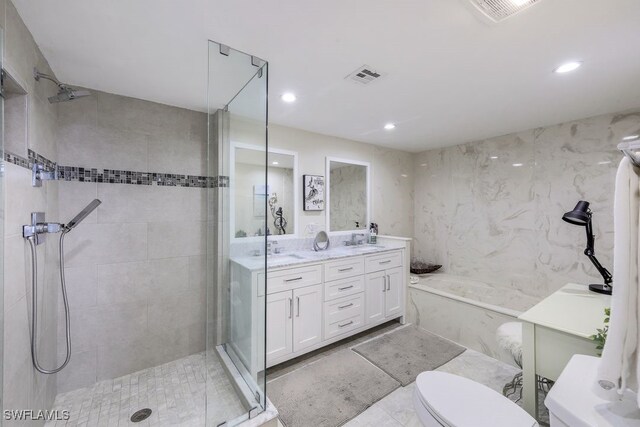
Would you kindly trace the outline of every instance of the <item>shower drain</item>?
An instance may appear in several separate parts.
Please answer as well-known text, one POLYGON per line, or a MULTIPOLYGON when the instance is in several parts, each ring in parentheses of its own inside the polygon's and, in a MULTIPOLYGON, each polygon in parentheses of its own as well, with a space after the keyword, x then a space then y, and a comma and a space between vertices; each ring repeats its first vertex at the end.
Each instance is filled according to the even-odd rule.
POLYGON ((135 412, 131 417, 130 420, 135 423, 140 422, 146 419, 151 415, 152 411, 152 410, 148 408, 144 408, 135 412))

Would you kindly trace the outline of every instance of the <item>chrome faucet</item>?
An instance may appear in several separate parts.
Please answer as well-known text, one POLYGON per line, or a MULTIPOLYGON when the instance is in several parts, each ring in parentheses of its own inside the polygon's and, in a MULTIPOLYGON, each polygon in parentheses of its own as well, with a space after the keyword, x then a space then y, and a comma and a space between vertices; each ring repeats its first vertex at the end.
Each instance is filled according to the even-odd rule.
POLYGON ((274 240, 270 240, 268 241, 267 242, 267 255, 280 254, 282 249, 278 246, 278 242, 274 240))
POLYGON ((348 246, 353 246, 360 245, 364 244, 364 243, 366 239, 366 235, 363 233, 352 233, 351 238, 351 240, 344 243, 348 246))

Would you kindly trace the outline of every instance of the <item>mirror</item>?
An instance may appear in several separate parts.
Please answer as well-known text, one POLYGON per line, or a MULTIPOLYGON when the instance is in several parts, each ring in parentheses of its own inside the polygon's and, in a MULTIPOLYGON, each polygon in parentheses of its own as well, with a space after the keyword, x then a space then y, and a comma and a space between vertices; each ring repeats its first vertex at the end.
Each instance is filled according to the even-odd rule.
POLYGON ((230 181, 232 187, 231 196, 231 234, 233 238, 240 239, 268 235, 275 237, 282 236, 294 236, 297 232, 297 214, 296 210, 297 202, 297 153, 289 151, 270 148, 268 152, 268 159, 267 186, 264 185, 264 149, 245 144, 235 143, 232 148, 232 167, 230 181), (266 216, 266 231, 264 228, 266 216))
POLYGON ((328 181, 326 190, 328 207, 327 212, 327 229, 332 232, 362 231, 367 229, 369 220, 370 195, 369 191, 369 163, 357 161, 332 158, 327 158, 326 172, 328 181))
POLYGON ((315 237, 313 246, 315 251, 327 250, 328 249, 330 245, 330 241, 329 237, 325 231, 320 231, 315 237))

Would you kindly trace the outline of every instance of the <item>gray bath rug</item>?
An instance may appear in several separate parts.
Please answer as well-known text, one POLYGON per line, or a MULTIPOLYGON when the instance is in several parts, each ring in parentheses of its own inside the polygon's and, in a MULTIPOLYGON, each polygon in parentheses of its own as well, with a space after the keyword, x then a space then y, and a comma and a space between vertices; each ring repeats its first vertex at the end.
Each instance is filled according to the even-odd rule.
POLYGON ((267 395, 278 410, 281 421, 288 427, 334 427, 339 426, 362 412, 374 403, 387 395, 400 386, 398 382, 360 356, 348 349, 344 349, 267 383, 267 395))
POLYGON ((464 352, 465 348, 438 336, 419 329, 413 326, 409 326, 378 337, 353 348, 354 351, 360 354, 405 386, 415 381, 417 375, 424 371, 436 369, 464 352))

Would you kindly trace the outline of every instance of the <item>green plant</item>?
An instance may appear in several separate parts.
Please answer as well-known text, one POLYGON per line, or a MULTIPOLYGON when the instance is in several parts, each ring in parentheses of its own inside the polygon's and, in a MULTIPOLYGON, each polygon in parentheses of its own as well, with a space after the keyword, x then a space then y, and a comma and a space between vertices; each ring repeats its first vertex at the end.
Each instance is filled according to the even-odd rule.
POLYGON ((600 351, 600 355, 605 345, 609 328, 610 314, 611 309, 606 307, 604 311, 605 315, 603 329, 597 329, 597 333, 591 336, 590 339, 596 343, 596 349, 600 351))

